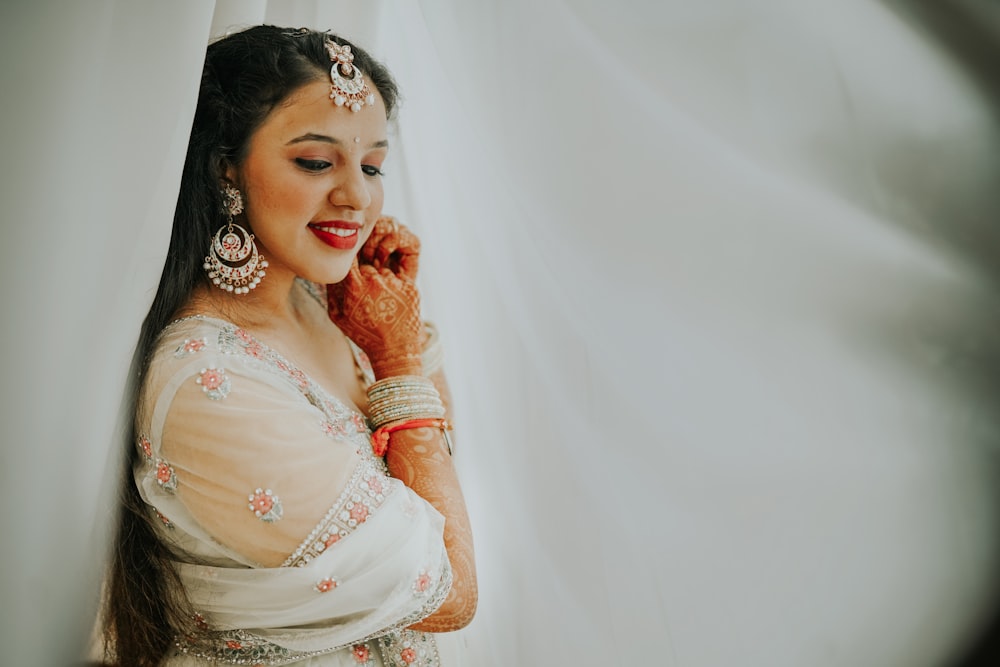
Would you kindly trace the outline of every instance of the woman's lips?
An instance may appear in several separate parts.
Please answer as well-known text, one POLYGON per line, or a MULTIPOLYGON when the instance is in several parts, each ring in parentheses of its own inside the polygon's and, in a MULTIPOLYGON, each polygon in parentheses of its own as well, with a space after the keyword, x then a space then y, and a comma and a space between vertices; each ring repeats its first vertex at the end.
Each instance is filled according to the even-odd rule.
POLYGON ((352 249, 356 246, 358 239, 358 233, 362 224, 343 221, 325 221, 317 223, 310 223, 308 227, 316 237, 326 244, 334 248, 347 250, 352 249))

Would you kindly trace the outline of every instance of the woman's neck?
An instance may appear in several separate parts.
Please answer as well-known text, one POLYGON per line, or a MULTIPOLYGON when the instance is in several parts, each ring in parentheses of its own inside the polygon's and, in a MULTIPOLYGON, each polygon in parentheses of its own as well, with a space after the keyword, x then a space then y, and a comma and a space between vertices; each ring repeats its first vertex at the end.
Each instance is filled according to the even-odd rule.
POLYGON ((294 274, 282 272, 274 275, 269 271, 261 283, 247 294, 238 295, 213 287, 201 285, 196 288, 180 315, 204 314, 221 318, 247 329, 261 332, 298 327, 305 319, 305 309, 313 299, 296 281, 294 274))

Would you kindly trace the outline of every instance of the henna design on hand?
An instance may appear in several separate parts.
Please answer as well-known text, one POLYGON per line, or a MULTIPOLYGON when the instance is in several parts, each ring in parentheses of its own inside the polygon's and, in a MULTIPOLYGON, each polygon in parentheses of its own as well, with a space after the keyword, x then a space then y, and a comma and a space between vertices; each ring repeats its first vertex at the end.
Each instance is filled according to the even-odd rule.
POLYGON ((428 632, 447 632, 466 626, 475 614, 478 601, 478 589, 475 572, 473 539, 462 493, 452 462, 439 429, 421 428, 394 432, 386 459, 391 474, 405 483, 446 517, 444 539, 453 573, 452 587, 442 606, 435 612, 411 627, 417 630, 428 632))
POLYGON ((421 366, 421 348, 424 332, 420 318, 419 297, 415 282, 419 261, 419 240, 406 228, 393 222, 390 218, 379 219, 345 279, 339 283, 327 286, 328 314, 340 329, 365 351, 378 378, 401 374, 419 374, 421 366))
POLYGON ((359 263, 373 265, 378 269, 387 268, 394 274, 407 277, 412 281, 416 280, 419 264, 420 241, 408 228, 389 217, 378 219, 371 234, 359 253, 359 263))

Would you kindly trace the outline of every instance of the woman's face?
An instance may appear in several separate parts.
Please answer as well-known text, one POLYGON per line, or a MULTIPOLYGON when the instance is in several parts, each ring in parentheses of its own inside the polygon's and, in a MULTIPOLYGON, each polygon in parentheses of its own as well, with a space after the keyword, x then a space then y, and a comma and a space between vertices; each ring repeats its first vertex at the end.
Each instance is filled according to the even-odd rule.
POLYGON ((387 153, 387 124, 384 103, 369 80, 369 88, 375 92, 375 104, 356 112, 335 105, 329 96, 330 83, 321 81, 307 84, 274 109, 251 137, 245 159, 225 173, 244 194, 246 218, 261 253, 269 261, 268 277, 283 272, 323 284, 339 282, 346 276, 354 258, 381 214, 384 196, 381 169, 387 153))

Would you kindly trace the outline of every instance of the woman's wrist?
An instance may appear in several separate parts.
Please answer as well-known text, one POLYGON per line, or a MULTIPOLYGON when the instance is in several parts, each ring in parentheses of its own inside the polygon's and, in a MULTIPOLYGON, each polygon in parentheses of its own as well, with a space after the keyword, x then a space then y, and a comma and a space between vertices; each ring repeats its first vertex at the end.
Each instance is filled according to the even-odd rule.
POLYGON ((376 380, 382 380, 393 376, 414 375, 422 375, 423 371, 422 358, 420 353, 412 353, 390 359, 371 360, 372 369, 375 376, 376 380))

